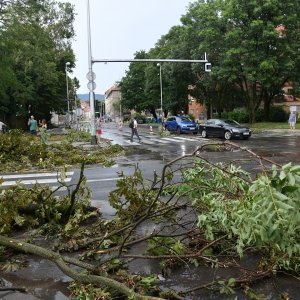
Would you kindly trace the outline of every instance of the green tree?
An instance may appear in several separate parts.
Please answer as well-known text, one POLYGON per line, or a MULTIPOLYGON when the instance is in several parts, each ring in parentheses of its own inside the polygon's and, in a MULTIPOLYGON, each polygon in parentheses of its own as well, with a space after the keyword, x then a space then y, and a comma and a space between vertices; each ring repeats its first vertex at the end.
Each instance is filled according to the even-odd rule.
MULTIPOLYGON (((188 108, 188 87, 193 81, 193 75, 191 71, 191 65, 184 63, 162 63, 162 76, 163 98, 163 105, 165 116, 169 110, 174 114, 182 111, 187 112, 188 108)), ((149 54, 152 58, 173 59, 190 59, 190 48, 186 42, 187 38, 186 32, 182 26, 173 26, 166 35, 162 36, 153 49, 150 50, 149 54)), ((146 89, 154 92, 153 98, 160 99, 160 95, 159 70, 157 66, 153 66, 152 71, 147 72, 147 84, 146 89)), ((160 107, 160 100, 158 107, 160 107)))
POLYGON ((74 66, 74 56, 70 43, 74 33, 72 24, 74 19, 73 7, 68 3, 59 3, 55 1, 31 1, 17 1, 10 5, 5 12, 6 17, 4 24, 0 29, 1 43, 1 47, 5 52, 5 56, 1 56, 0 60, 0 64, 5 64, 10 78, 10 85, 0 85, 0 93, 5 96, 0 99, 0 107, 12 124, 16 116, 24 117, 31 113, 35 114, 39 118, 49 118, 51 110, 59 111, 64 110, 66 104, 63 100, 65 97, 65 63, 68 61, 72 63, 70 67, 74 66))
POLYGON ((264 104, 265 119, 268 119, 269 108, 275 96, 281 89, 286 82, 295 80, 299 67, 299 17, 299 7, 294 0, 284 1, 270 1, 252 0, 248 1, 230 0, 222 1, 218 0, 206 1, 201 0, 190 5, 188 13, 182 19, 183 24, 190 36, 189 44, 195 59, 205 52, 209 54, 209 60, 213 66, 213 71, 209 74, 204 74, 198 66, 193 69, 197 77, 195 92, 199 93, 201 98, 221 108, 229 101, 233 104, 239 106, 246 103, 252 123, 255 119, 255 112, 261 104, 264 104), (282 23, 284 31, 277 30, 282 23))
MULTIPOLYGON (((134 109, 137 111, 148 110, 153 113, 153 108, 155 109, 147 100, 149 96, 145 92, 145 81, 146 79, 145 74, 147 66, 146 63, 138 63, 133 62, 130 65, 125 77, 123 77, 120 83, 122 96, 122 106, 127 109, 134 109)), ((134 58, 137 59, 144 59, 148 58, 148 54, 144 51, 136 52, 134 58)))

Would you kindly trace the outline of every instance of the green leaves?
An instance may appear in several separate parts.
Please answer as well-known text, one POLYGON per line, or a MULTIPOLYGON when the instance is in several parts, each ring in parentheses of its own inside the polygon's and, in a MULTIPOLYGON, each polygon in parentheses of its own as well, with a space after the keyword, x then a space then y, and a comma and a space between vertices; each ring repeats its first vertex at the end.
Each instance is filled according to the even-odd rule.
POLYGON ((9 9, 5 11, 4 17, 5 21, 0 28, 0 67, 1 71, 0 78, 0 113, 5 113, 8 120, 16 116, 28 116, 28 110, 35 114, 38 119, 49 118, 49 111, 61 111, 66 104, 62 101, 65 96, 65 61, 74 62, 74 56, 71 46, 71 40, 74 35, 73 25, 74 17, 73 6, 68 3, 62 3, 51 0, 45 1, 10 1, 9 9))
POLYGON ((243 254, 244 246, 252 246, 268 248, 271 253, 275 254, 286 253, 291 257, 300 255, 299 239, 300 225, 300 183, 299 179, 300 167, 288 164, 279 169, 273 166, 272 172, 259 175, 257 179, 247 184, 244 179, 250 177, 242 170, 231 165, 226 167, 222 165, 213 166, 200 160, 192 170, 187 170, 184 175, 185 180, 184 189, 178 191, 186 193, 188 188, 194 191, 189 194, 193 206, 198 210, 198 226, 205 230, 206 238, 213 240, 221 233, 226 233, 233 238, 238 253, 243 254))
POLYGON ((63 142, 59 144, 46 145, 41 143, 37 137, 26 134, 19 130, 10 130, 9 133, 0 135, 0 171, 10 171, 36 168, 45 169, 50 169, 58 166, 79 164, 84 161, 87 164, 93 164, 98 163, 107 166, 113 164, 113 157, 123 153, 123 148, 119 145, 107 145, 107 147, 91 149, 88 154, 83 148, 77 148, 68 143, 63 142))

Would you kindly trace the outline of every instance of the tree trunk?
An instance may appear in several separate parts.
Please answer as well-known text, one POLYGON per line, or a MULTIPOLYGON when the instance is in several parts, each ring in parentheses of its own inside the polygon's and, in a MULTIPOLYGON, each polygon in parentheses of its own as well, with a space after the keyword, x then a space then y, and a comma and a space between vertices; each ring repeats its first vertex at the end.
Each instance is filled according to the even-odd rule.
POLYGON ((268 93, 264 93, 263 104, 264 102, 264 121, 269 121, 270 108, 273 97, 271 97, 268 93))
POLYGON ((155 119, 157 119, 157 117, 156 112, 154 108, 152 108, 149 110, 151 114, 152 114, 155 119))
POLYGON ((155 300, 162 300, 162 298, 158 298, 149 296, 143 296, 136 293, 125 285, 113 279, 108 278, 103 276, 91 275, 85 275, 81 273, 75 271, 66 264, 64 257, 57 253, 45 248, 14 239, 10 238, 0 235, 0 245, 17 250, 23 252, 32 254, 40 256, 53 262, 58 266, 58 268, 68 276, 76 281, 83 283, 89 283, 94 284, 100 286, 106 286, 128 297, 133 297, 134 295, 135 299, 155 300))

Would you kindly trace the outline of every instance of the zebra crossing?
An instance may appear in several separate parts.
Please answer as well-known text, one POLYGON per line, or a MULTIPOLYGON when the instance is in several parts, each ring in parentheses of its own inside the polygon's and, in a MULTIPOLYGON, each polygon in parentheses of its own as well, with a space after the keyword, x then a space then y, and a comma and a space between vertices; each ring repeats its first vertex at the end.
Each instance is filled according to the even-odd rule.
MULTIPOLYGON (((152 145, 163 144, 182 143, 189 142, 199 142, 205 140, 200 136, 187 137, 179 136, 157 137, 152 135, 147 135, 145 136, 141 136, 142 141, 142 144, 152 145)), ((125 142, 127 144, 136 145, 140 145, 141 143, 137 142, 135 137, 132 143, 130 139, 126 139, 125 142)))
MULTIPOLYGON (((51 188, 54 189, 58 187, 56 186, 52 186, 54 184, 58 185, 60 180, 61 181, 62 181, 60 177, 62 173, 58 172, 52 172, 50 173, 43 172, 39 173, 35 173, 5 174, 4 175, 0 174, 0 179, 4 179, 4 182, 0 183, 0 188, 3 188, 20 184, 27 186, 36 184, 40 184, 42 185, 44 184, 51 185, 51 188)), ((63 181, 65 183, 67 183, 71 181, 74 174, 74 172, 66 172, 65 177, 63 181)))

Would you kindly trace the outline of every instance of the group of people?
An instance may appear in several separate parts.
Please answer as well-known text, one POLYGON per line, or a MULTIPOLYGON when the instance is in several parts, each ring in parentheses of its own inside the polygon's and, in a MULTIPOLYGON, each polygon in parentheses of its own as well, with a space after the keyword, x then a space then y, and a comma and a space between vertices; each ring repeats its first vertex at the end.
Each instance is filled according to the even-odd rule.
POLYGON ((39 130, 42 132, 47 130, 47 126, 46 119, 39 120, 39 124, 35 119, 33 115, 32 114, 28 121, 29 130, 31 134, 36 135, 37 135, 38 127, 39 125, 39 130))
MULTIPOLYGON (((32 114, 28 121, 29 130, 31 134, 36 135, 38 130, 42 132, 46 132, 47 128, 47 124, 45 119, 43 119, 38 123, 35 119, 33 115, 32 114)), ((130 121, 129 126, 131 129, 131 137, 130 139, 132 143, 134 135, 138 138, 139 142, 141 142, 141 139, 138 133, 137 128, 138 124, 136 119, 133 117, 130 121)), ((292 110, 289 116, 288 122, 291 130, 295 130, 296 122, 297 118, 296 113, 292 110)), ((0 133, 5 133, 7 129, 7 127, 1 120, 0 122, 0 133)), ((97 118, 96 123, 97 129, 101 130, 101 122, 100 118, 97 118)), ((120 131, 123 127, 123 122, 121 118, 120 118, 118 126, 120 131)))

